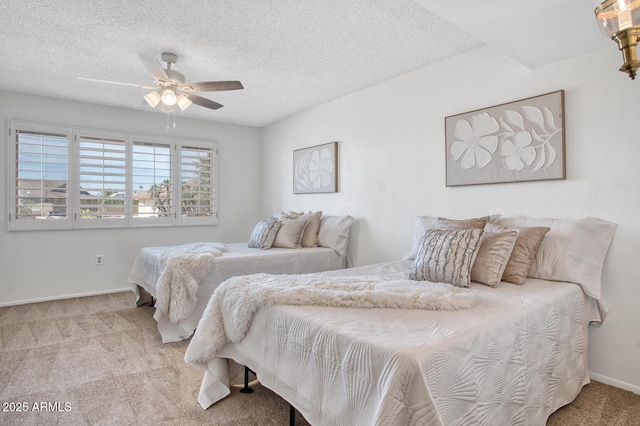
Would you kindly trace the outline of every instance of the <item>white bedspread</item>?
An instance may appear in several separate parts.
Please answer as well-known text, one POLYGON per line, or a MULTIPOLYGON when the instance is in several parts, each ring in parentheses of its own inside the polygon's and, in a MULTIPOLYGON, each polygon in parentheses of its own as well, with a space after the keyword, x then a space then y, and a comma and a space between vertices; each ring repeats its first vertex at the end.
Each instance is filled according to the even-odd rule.
MULTIPOLYGON (((205 278, 199 284, 195 295, 196 303, 180 322, 172 322, 168 313, 156 308, 154 315, 163 343, 174 342, 189 338, 193 334, 213 292, 220 283, 230 277, 257 273, 284 274, 296 274, 335 270, 345 267, 346 258, 332 249, 324 247, 296 249, 273 248, 266 250, 248 248, 246 242, 224 243, 227 250, 222 256, 216 257, 211 268, 205 278)), ((158 298, 158 284, 164 269, 161 263, 166 247, 145 248, 140 251, 135 260, 127 280, 134 285, 133 289, 138 295, 140 303, 144 303, 141 289, 158 298)))
MULTIPOLYGON (((522 287, 502 282, 497 289, 473 283, 468 290, 487 302, 478 307, 456 311, 340 308, 315 306, 272 306, 258 310, 245 337, 238 342, 227 344, 207 365, 198 400, 204 409, 229 393, 228 358, 250 367, 264 384, 292 403, 312 425, 506 425, 521 424, 544 425, 551 412, 573 400, 588 381, 587 358, 588 300, 579 285, 530 279, 522 287)), ((411 260, 327 273, 328 276, 373 274, 387 279, 401 279, 406 277, 411 260)))
POLYGON ((410 280, 383 280, 374 276, 343 277, 325 276, 321 274, 283 275, 256 274, 230 278, 221 284, 215 291, 199 324, 195 335, 185 355, 187 362, 205 369, 208 362, 228 343, 242 340, 251 324, 254 315, 259 309, 275 305, 309 305, 333 307, 415 309, 450 311, 470 308, 481 304, 481 298, 461 288, 456 288, 444 283, 430 283, 426 289, 424 283, 410 280))

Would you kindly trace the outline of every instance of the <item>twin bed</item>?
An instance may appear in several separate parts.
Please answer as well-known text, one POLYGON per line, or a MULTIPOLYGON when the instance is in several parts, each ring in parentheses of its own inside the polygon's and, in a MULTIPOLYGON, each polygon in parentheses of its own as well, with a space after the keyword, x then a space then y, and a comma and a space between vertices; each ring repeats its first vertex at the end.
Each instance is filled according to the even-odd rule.
POLYGON ((493 241, 492 246, 472 248, 477 230, 457 230, 454 223, 423 217, 417 219, 412 252, 403 260, 334 271, 293 276, 265 274, 229 278, 219 286, 209 301, 185 356, 186 362, 205 370, 198 401, 204 409, 229 394, 232 360, 251 369, 264 385, 283 397, 313 425, 386 425, 391 424, 478 425, 544 424, 551 413, 572 401, 589 380, 587 351, 589 323, 603 321, 607 309, 599 302, 601 271, 616 226, 608 222, 589 218, 574 220, 511 218, 491 219, 497 228, 485 233, 485 242, 493 241), (504 281, 514 255, 513 228, 523 237, 530 229, 541 229, 541 241, 518 248, 535 255, 523 276, 504 281), (422 272, 442 269, 443 281, 460 279, 457 286, 422 280, 422 272), (470 277, 459 273, 460 263, 468 262, 470 277), (465 259, 464 245, 475 253, 465 259), (472 271, 471 264, 483 264, 482 270, 472 271), (486 273, 498 274, 498 283, 486 273), (496 256, 503 259, 496 270, 496 256), (457 238, 443 241, 443 236, 457 238))
POLYGON ((286 274, 296 274, 335 270, 345 268, 349 262, 347 251, 350 229, 354 219, 350 216, 326 216, 320 218, 319 227, 316 231, 320 245, 316 247, 307 247, 294 249, 273 247, 267 249, 248 247, 247 242, 229 243, 196 243, 173 247, 153 247, 143 248, 136 257, 128 278, 136 293, 138 306, 154 302, 157 308, 154 315, 163 343, 175 342, 189 338, 193 333, 215 288, 222 282, 230 277, 257 273, 286 274), (206 271, 201 277, 191 277, 194 291, 189 306, 178 312, 179 306, 172 302, 170 295, 163 297, 160 285, 168 274, 167 263, 177 259, 185 263, 174 276, 193 274, 194 267, 184 255, 200 255, 195 260, 208 260, 206 271))

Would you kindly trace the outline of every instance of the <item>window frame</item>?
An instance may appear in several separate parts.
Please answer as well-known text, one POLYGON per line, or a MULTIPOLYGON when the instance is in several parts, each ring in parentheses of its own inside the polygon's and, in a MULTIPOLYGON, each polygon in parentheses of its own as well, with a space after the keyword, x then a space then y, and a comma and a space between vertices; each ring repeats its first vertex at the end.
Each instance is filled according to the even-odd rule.
POLYGON ((147 135, 87 128, 36 123, 10 119, 8 123, 8 177, 7 192, 9 213, 7 217, 8 231, 63 229, 89 229, 110 228, 218 225, 218 193, 219 147, 217 141, 153 136, 147 135), (18 206, 17 187, 18 183, 17 136, 21 132, 29 132, 67 136, 67 217, 63 219, 18 219, 16 215, 18 206), (81 214, 81 165, 80 144, 82 137, 125 141, 125 165, 124 218, 82 219, 81 214), (170 149, 170 178, 172 214, 166 217, 135 217, 133 184, 134 180, 134 147, 135 143, 167 145, 170 149), (182 148, 198 148, 212 151, 211 214, 207 216, 183 216, 181 203, 183 192, 181 177, 182 148))

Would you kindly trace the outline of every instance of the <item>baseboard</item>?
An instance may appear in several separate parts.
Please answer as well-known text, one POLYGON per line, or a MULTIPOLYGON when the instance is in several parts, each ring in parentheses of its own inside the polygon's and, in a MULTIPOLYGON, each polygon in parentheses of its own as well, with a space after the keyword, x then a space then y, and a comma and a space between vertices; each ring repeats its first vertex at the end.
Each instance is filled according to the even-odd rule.
POLYGON ((125 287, 127 288, 114 289, 83 293, 79 293, 60 296, 56 296, 40 298, 23 300, 8 302, 0 302, 0 307, 4 307, 34 303, 52 301, 59 300, 82 297, 102 295, 129 291, 133 291, 131 287, 125 287))
POLYGON ((590 378, 596 381, 619 388, 640 395, 640 386, 635 385, 615 379, 606 376, 591 372, 589 372, 590 378))

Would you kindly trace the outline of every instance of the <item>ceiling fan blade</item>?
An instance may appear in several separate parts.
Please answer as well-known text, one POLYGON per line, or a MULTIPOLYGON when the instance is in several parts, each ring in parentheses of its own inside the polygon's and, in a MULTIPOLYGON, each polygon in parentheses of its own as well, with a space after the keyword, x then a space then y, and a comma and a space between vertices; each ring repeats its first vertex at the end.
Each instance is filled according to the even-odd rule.
POLYGON ((198 105, 204 107, 216 110, 222 107, 223 107, 223 105, 205 98, 192 94, 185 94, 193 103, 198 105))
POLYGON ((89 78, 81 77, 76 77, 80 80, 93 82, 110 84, 121 85, 136 87, 147 89, 157 89, 157 87, 153 86, 145 86, 137 84, 120 82, 105 80, 89 78))
POLYGON ((219 91, 238 90, 244 88, 240 81, 211 81, 209 82, 202 82, 186 83, 180 86, 180 88, 186 91, 194 91, 198 92, 205 91, 219 91))
POLYGON ((162 65, 158 60, 145 55, 140 54, 139 56, 143 64, 147 70, 153 77, 155 80, 162 81, 169 81, 170 79, 162 65))

